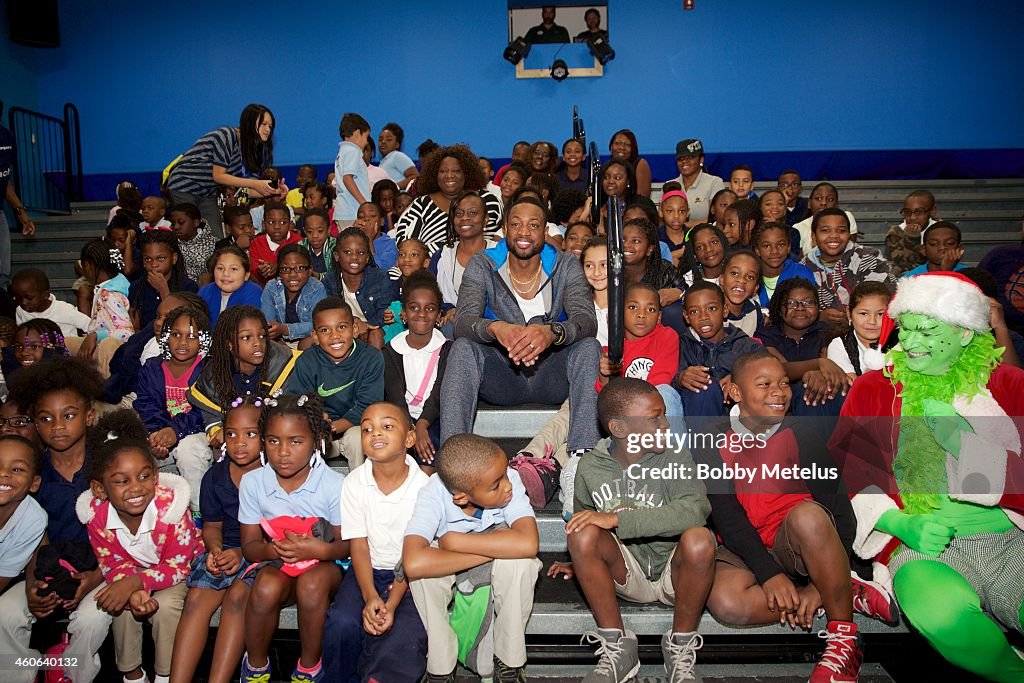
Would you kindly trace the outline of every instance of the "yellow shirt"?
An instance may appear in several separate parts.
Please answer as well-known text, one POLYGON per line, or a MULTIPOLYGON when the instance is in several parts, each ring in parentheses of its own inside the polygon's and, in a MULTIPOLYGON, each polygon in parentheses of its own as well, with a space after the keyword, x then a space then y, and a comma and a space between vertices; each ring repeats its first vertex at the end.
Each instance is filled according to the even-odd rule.
POLYGON ((302 192, 299 188, 294 188, 289 191, 286 196, 286 205, 295 209, 302 209, 304 205, 304 198, 302 192))

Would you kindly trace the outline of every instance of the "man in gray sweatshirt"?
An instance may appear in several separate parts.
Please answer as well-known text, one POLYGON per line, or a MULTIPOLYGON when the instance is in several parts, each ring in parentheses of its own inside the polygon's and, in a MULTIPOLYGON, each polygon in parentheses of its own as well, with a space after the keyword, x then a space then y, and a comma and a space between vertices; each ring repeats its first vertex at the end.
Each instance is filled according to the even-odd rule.
POLYGON ((577 258, 545 244, 547 212, 538 200, 527 197, 515 203, 505 215, 505 241, 472 257, 465 270, 459 292, 453 343, 441 389, 441 442, 453 435, 472 431, 478 398, 499 406, 533 403, 559 405, 568 398, 570 403, 569 452, 592 449, 599 439, 595 386, 601 350, 595 338, 597 323, 591 293, 577 258))

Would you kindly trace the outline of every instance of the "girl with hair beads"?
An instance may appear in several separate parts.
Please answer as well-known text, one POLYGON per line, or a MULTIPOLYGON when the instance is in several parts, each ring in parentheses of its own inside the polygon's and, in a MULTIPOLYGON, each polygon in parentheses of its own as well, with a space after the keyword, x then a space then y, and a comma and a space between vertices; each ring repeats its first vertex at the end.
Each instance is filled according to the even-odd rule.
POLYGON ((205 301, 210 313, 211 324, 215 324, 221 313, 230 307, 241 305, 262 306, 262 290, 256 283, 251 281, 250 262, 247 253, 236 246, 231 245, 219 248, 210 259, 213 281, 201 288, 197 294, 205 301))
POLYGON ((244 651, 244 618, 250 587, 244 579, 250 564, 242 555, 238 514, 240 481, 245 474, 259 468, 262 449, 259 424, 263 402, 261 398, 250 396, 233 400, 224 417, 224 439, 220 457, 203 476, 200 506, 203 521, 202 536, 206 551, 194 559, 187 582, 188 592, 175 640, 172 661, 172 683, 190 683, 208 640, 210 621, 217 608, 221 610, 210 670, 207 679, 210 683, 229 683, 244 651))
POLYGON ((202 277, 207 270, 207 261, 215 251, 216 239, 196 205, 188 202, 174 205, 169 212, 173 232, 178 241, 180 251, 184 258, 184 265, 186 276, 197 283, 203 284, 202 277))
POLYGON ((387 234, 384 228, 384 216, 379 206, 372 202, 365 202, 358 207, 356 219, 352 226, 362 230, 367 236, 370 242, 371 256, 375 266, 385 271, 395 266, 397 259, 397 246, 395 240, 387 234))
POLYGON ((720 278, 723 272, 725 259, 729 254, 729 243, 722 230, 708 223, 703 223, 696 226, 689 231, 686 242, 686 265, 687 271, 683 275, 683 279, 686 285, 690 286, 696 281, 702 280, 720 284, 720 278))
POLYGON ((140 240, 141 260, 145 276, 130 284, 128 295, 132 320, 135 329, 140 330, 151 324, 156 314, 156 309, 162 300, 166 299, 171 293, 180 291, 197 292, 199 286, 185 275, 183 259, 176 237, 170 231, 154 230, 143 234, 140 240))
POLYGON ((268 282, 262 293, 261 308, 269 323, 268 334, 272 340, 285 342, 294 349, 303 345, 299 343, 308 338, 312 330, 312 312, 315 305, 327 295, 324 286, 318 279, 311 277, 311 261, 309 252, 299 244, 290 244, 282 247, 278 253, 278 276, 268 282))
POLYGON ((355 317, 367 323, 368 328, 364 340, 379 351, 383 346, 384 312, 395 298, 393 284, 385 271, 370 265, 370 239, 360 228, 351 227, 340 232, 333 256, 338 268, 335 278, 327 283, 327 295, 341 297, 349 304, 355 317))
POLYGON ((121 270, 125 276, 134 281, 137 277, 138 252, 136 252, 137 240, 139 234, 137 214, 133 216, 121 211, 108 223, 105 232, 105 237, 121 254, 124 265, 121 270))
POLYGON ((868 281, 857 285, 850 295, 848 310, 850 328, 842 335, 832 340, 827 347, 827 358, 832 361, 847 374, 851 381, 868 371, 884 369, 885 361, 885 353, 882 347, 886 340, 880 339, 885 313, 893 294, 887 285, 881 282, 868 281))
MULTIPOLYGON (((86 529, 76 515, 76 498, 89 488, 89 468, 93 453, 87 449, 86 435, 95 418, 93 403, 103 393, 103 379, 88 362, 75 358, 55 357, 21 370, 10 386, 12 395, 32 421, 26 425, 36 431, 44 448, 40 487, 34 497, 47 513, 48 520, 45 544, 62 545, 89 556, 93 554, 86 529)), ((66 630, 71 639, 63 655, 77 660, 73 681, 88 683, 99 675, 101 667, 98 651, 108 635, 112 617, 97 606, 96 597, 104 581, 99 569, 79 572, 75 578, 78 584, 73 598, 66 600, 57 595, 45 581, 36 578, 34 561, 27 567, 25 584, 13 587, 0 595, 0 651, 6 655, 39 661, 40 653, 30 647, 32 627, 38 620, 46 620, 49 627, 59 618, 70 617, 66 630)), ((35 681, 36 673, 31 664, 4 673, 4 681, 31 683, 35 681)))
POLYGON ((10 379, 16 370, 36 364, 54 356, 69 356, 63 335, 58 324, 46 318, 37 318, 18 325, 13 336, 13 343, 3 348, 3 375, 10 379))
POLYGON ((408 330, 399 334, 383 348, 384 366, 384 399, 408 410, 415 423, 415 443, 412 452, 421 466, 431 473, 435 454, 440 445, 440 383, 443 377, 451 344, 437 328, 443 300, 437 281, 429 271, 420 271, 407 278, 402 292, 402 315, 408 330))
POLYGON ((445 324, 454 318, 463 274, 470 259, 478 253, 494 245, 485 235, 486 221, 486 206, 479 194, 471 192, 462 192, 451 203, 444 246, 435 253, 430 261, 430 271, 435 275, 442 294, 442 311, 441 324, 445 324))
POLYGON ((157 463, 146 441, 146 429, 132 410, 122 409, 104 415, 90 432, 90 489, 79 496, 76 506, 77 517, 85 525, 106 584, 94 597, 99 608, 114 616, 112 626, 116 664, 126 683, 147 680, 142 667, 143 632, 142 621, 148 620, 153 627, 155 683, 169 682, 173 643, 186 593, 185 581, 193 558, 202 551, 201 538, 188 511, 189 486, 182 478, 168 473, 158 474, 157 463))
POLYGON ((122 254, 105 239, 97 239, 86 243, 81 252, 80 261, 84 276, 95 287, 89 328, 84 338, 70 338, 66 340, 69 351, 81 358, 97 358, 101 374, 108 375, 110 358, 117 347, 135 332, 130 318, 128 296, 129 282, 121 272, 122 254))
POLYGON ((193 511, 199 510, 201 480, 209 466, 211 458, 209 443, 204 433, 203 417, 199 411, 193 409, 186 396, 187 388, 198 379, 212 342, 209 321, 205 312, 194 308, 180 307, 171 311, 164 320, 159 338, 161 357, 148 359, 142 367, 138 380, 138 395, 133 405, 149 432, 148 442, 161 467, 175 465, 191 489, 190 506, 193 511))
POLYGON ((301 352, 267 339, 267 322, 261 310, 250 305, 232 306, 220 316, 214 329, 209 358, 199 377, 190 387, 187 394, 191 404, 202 412, 211 446, 218 447, 223 443, 222 424, 223 410, 238 396, 267 396, 283 387, 294 366, 295 360, 301 352))
POLYGON ((245 654, 242 661, 241 682, 248 683, 270 680, 269 644, 278 626, 280 608, 297 603, 301 656, 292 675, 292 681, 320 681, 322 637, 326 612, 342 578, 337 562, 349 556, 349 542, 341 540, 340 495, 344 476, 328 468, 322 458, 331 439, 331 430, 319 398, 314 394, 266 399, 260 420, 260 430, 263 435, 265 465, 241 477, 238 516, 243 557, 257 566, 245 615, 245 654), (300 528, 294 516, 303 517, 307 523, 300 528))

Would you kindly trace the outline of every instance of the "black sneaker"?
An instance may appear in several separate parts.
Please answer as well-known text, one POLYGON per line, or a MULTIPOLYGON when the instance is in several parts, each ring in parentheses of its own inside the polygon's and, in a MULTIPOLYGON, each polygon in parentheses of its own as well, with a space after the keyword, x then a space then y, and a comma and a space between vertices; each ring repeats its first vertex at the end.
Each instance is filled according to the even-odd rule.
POLYGON ((455 670, 446 675, 441 675, 426 673, 425 672, 419 683, 456 683, 455 670))
POLYGON ((525 665, 518 667, 508 667, 496 657, 494 659, 494 677, 493 679, 495 683, 526 683, 527 680, 525 670, 525 665))

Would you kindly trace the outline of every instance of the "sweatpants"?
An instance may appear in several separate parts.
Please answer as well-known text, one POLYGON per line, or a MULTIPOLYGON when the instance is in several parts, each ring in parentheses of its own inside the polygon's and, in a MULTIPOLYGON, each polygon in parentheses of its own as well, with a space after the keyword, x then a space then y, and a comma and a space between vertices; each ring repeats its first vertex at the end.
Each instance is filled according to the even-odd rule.
MULTIPOLYGON (((20 658, 31 660, 39 658, 41 654, 30 647, 31 630, 37 620, 28 607, 25 582, 18 582, 0 596, 0 678, 8 683, 33 683, 36 679, 37 669, 27 666, 15 666, 15 661, 20 658)), ((99 609, 96 603, 96 595, 106 584, 102 583, 82 599, 77 609, 70 614, 70 620, 66 629, 69 636, 69 645, 62 655, 77 661, 77 666, 69 668, 65 671, 73 683, 91 683, 102 669, 98 651, 106 638, 111 626, 111 616, 99 609)))
POLYGON ((568 347, 550 347, 531 368, 513 365, 505 349, 497 344, 485 345, 460 337, 452 345, 441 390, 441 443, 453 435, 472 432, 478 399, 482 399, 494 405, 513 406, 528 403, 559 405, 568 398, 570 409, 570 420, 567 444, 569 451, 592 449, 600 438, 597 416, 597 394, 594 390, 601 350, 595 338, 580 339, 568 347))
MULTIPOLYGON (((422 677, 427 654, 427 635, 413 601, 412 593, 407 590, 395 611, 392 629, 379 636, 370 635, 363 628, 362 612, 365 605, 354 571, 350 569, 344 578, 326 618, 323 637, 324 683, 350 683, 355 680, 364 683, 372 679, 382 682, 395 681, 417 681, 422 677)), ((376 591, 385 601, 394 578, 394 571, 373 569, 373 580, 376 591)))
MULTIPOLYGON (((187 585, 183 582, 167 589, 153 592, 152 596, 159 604, 159 609, 153 614, 145 618, 151 624, 154 643, 154 667, 156 675, 169 676, 175 635, 187 592, 187 585)), ((126 608, 122 613, 113 618, 112 627, 114 641, 116 666, 123 674, 142 666, 143 624, 126 608)))
MULTIPOLYGON (((494 654, 501 662, 510 667, 524 666, 526 662, 525 629, 533 608, 534 588, 542 563, 536 558, 498 559, 492 561, 491 572, 492 597, 494 610, 493 632, 494 636, 494 654)), ((455 575, 415 580, 410 583, 410 589, 427 634, 427 673, 445 676, 456 668, 458 653, 457 638, 449 623, 448 607, 454 598, 455 575)))

